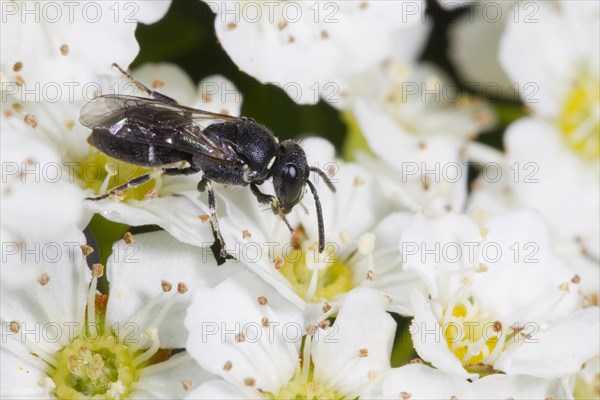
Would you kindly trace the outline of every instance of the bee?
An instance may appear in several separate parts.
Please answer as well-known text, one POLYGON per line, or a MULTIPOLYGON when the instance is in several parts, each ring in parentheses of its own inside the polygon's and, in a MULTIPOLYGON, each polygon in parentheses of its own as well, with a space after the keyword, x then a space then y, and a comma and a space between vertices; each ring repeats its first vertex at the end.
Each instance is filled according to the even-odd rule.
POLYGON ((300 202, 308 185, 315 201, 319 235, 319 253, 324 250, 325 239, 321 204, 315 186, 309 177, 311 171, 321 177, 330 189, 335 192, 335 188, 325 173, 318 168, 308 166, 305 152, 299 144, 290 140, 280 142, 267 128, 250 118, 217 114, 180 105, 172 98, 151 90, 136 80, 117 65, 113 64, 116 68, 151 97, 142 97, 123 95, 103 95, 88 103, 81 110, 80 123, 93 130, 87 141, 104 154, 121 161, 139 166, 157 168, 152 172, 135 178, 99 196, 88 199, 96 202, 142 184, 161 175, 173 176, 194 174, 202 171, 202 177, 197 186, 200 192, 207 191, 211 226, 215 241, 211 247, 219 265, 233 257, 226 252, 224 240, 219 228, 215 197, 211 182, 249 187, 259 203, 270 205, 272 212, 281 217, 291 231, 293 230, 285 216, 300 202), (261 192, 259 186, 270 178, 272 182, 275 196, 261 192), (179 168, 171 165, 183 162, 187 166, 179 168))

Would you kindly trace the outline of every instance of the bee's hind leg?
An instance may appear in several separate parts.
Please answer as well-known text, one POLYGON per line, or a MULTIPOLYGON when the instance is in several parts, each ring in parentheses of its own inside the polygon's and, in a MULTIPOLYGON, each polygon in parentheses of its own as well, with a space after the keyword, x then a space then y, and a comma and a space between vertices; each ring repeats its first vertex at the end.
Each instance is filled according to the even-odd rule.
POLYGON ((115 67, 124 75, 137 86, 144 91, 150 96, 156 100, 164 103, 171 104, 177 104, 177 101, 174 99, 158 92, 150 89, 134 78, 129 73, 124 70, 118 65, 115 63, 113 63, 113 67, 115 67))
POLYGON ((114 188, 106 193, 98 196, 86 198, 86 200, 97 201, 105 199, 115 195, 128 189, 135 188, 143 184, 164 174, 169 176, 186 175, 197 173, 199 170, 193 167, 188 167, 186 168, 165 168, 153 171, 135 178, 134 178, 123 184, 114 188))
POLYGON ((210 217, 210 221, 213 235, 215 241, 210 247, 216 260, 218 265, 224 264, 226 260, 235 258, 227 252, 225 248, 225 242, 221 233, 216 212, 216 202, 215 195, 209 180, 203 177, 198 186, 198 190, 201 192, 208 190, 208 201, 210 217))

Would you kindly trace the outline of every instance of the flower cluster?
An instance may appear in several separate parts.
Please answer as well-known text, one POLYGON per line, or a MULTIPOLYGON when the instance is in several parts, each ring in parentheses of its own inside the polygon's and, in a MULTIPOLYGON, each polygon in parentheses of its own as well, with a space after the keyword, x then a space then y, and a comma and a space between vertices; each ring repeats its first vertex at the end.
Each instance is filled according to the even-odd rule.
MULTIPOLYGON (((2 265, 0 271, 0 398, 118 399, 133 398, 364 399, 600 398, 600 5, 589 1, 523 2, 423 0, 313 2, 197 1, 214 25, 214 39, 238 69, 233 76, 206 75, 196 84, 180 66, 166 62, 137 64, 139 24, 155 24, 178 5, 169 1, 85 2, 1 1, 3 30, 0 70, 2 165, 2 265), (258 204, 256 189, 210 182, 208 196, 199 183, 203 172, 176 176, 152 172, 164 167, 184 169, 197 161, 193 158, 153 166, 157 153, 166 154, 173 137, 164 148, 136 137, 129 151, 147 146, 148 165, 135 165, 88 142, 91 130, 78 121, 83 107, 104 95, 149 97, 140 83, 189 107, 237 118, 252 93, 236 83, 251 76, 263 89, 276 85, 301 107, 326 107, 345 121, 346 135, 341 147, 308 132, 300 142, 312 171, 301 201, 284 216, 273 204, 258 204), (422 56, 432 48, 437 26, 448 25, 450 74, 422 56), (99 200, 93 198, 150 173, 151 179, 99 200), (215 214, 227 261, 218 257, 215 214), (131 79, 110 66, 115 62, 123 67, 135 64, 131 79), (492 146, 494 136, 504 144, 492 146)), ((196 122, 188 137, 205 134, 204 115, 182 111, 196 122)), ((265 195, 278 195, 268 179, 257 184, 265 195)), ((124 114, 119 127, 104 127, 114 133, 137 116, 124 114)), ((153 115, 157 136, 169 129, 153 115)), ((221 171, 238 167, 219 160, 221 171)))

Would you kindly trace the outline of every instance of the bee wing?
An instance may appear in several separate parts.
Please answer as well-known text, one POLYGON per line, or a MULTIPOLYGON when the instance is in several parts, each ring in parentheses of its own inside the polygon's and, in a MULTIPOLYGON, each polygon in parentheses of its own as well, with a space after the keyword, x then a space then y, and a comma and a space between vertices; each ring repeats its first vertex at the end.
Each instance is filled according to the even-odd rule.
POLYGON ((237 153, 230 145, 226 143, 214 132, 205 129, 212 125, 223 123, 238 123, 243 121, 241 118, 209 112, 175 104, 166 103, 155 99, 121 95, 105 95, 98 98, 84 106, 81 111, 80 122, 85 126, 92 129, 101 129, 109 132, 116 136, 135 142, 156 146, 168 147, 195 154, 201 154, 217 161, 233 162, 237 160, 237 153))

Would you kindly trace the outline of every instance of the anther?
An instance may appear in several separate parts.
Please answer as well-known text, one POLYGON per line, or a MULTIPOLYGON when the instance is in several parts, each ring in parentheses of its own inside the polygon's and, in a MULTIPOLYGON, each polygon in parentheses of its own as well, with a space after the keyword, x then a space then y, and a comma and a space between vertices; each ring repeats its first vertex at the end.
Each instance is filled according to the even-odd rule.
POLYGON ((284 261, 281 257, 277 256, 276 256, 274 260, 274 266, 276 270, 278 270, 284 265, 284 261))
POLYGON ((308 324, 306 328, 307 336, 313 336, 317 330, 317 325, 315 324, 308 324))
POLYGON ((226 371, 226 372, 231 370, 232 368, 232 362, 230 361, 226 361, 226 362, 223 367, 223 370, 226 371))
POLYGON ((229 22, 227 25, 227 29, 230 30, 230 31, 235 29, 236 27, 237 29, 237 24, 234 22, 229 22))
POLYGON ((188 378, 185 378, 181 380, 181 382, 182 386, 185 391, 189 391, 191 389, 192 385, 192 381, 188 378))
POLYGON ((410 399, 411 395, 411 393, 404 391, 400 393, 400 397, 404 400, 406 400, 410 399))
POLYGON ((375 244, 375 236, 374 234, 370 232, 366 232, 361 235, 358 240, 358 248, 359 252, 363 255, 366 255, 372 252, 374 248, 375 244))
POLYGON ((80 246, 83 256, 86 257, 90 255, 94 251, 93 247, 90 246, 86 244, 80 246))
POLYGON ((165 86, 165 82, 161 80, 157 79, 156 79, 152 81, 151 85, 153 89, 157 89, 162 88, 165 86))
POLYGON ((109 176, 116 176, 118 173, 118 169, 114 162, 106 162, 104 166, 109 176))
POLYGON ((188 290, 188 289, 187 285, 183 282, 179 282, 177 286, 177 289, 178 293, 183 294, 185 294, 188 290))
POLYGON ((263 317, 261 320, 261 325, 264 327, 268 327, 270 322, 269 323, 269 319, 267 317, 263 317))
POLYGON ((158 190, 155 188, 153 188, 144 194, 145 198, 149 199, 153 199, 158 197, 158 190))
POLYGON ((363 348, 359 350, 359 356, 360 358, 364 358, 368 356, 368 349, 364 348, 363 348))
POLYGON ((93 264, 92 267, 91 272, 93 277, 98 278, 102 277, 104 273, 104 267, 102 264, 96 263, 97 264, 93 264))
POLYGON ((62 56, 67 56, 69 53, 69 46, 66 44, 64 44, 60 46, 60 49, 59 49, 62 56))
POLYGON ((46 273, 42 273, 38 279, 38 283, 42 286, 45 286, 50 280, 50 276, 46 273))
POLYGON ((76 374, 79 372, 79 365, 78 367, 79 362, 78 358, 74 356, 70 356, 68 360, 67 365, 68 368, 71 373, 76 374))
POLYGON ((161 280, 161 289, 166 293, 171 291, 172 289, 172 284, 169 282, 165 280, 161 280))
POLYGON ((36 128, 38 124, 38 120, 37 119, 34 115, 29 114, 24 117, 24 122, 29 125, 33 128, 36 128))
POLYGON ((415 358, 411 360, 410 359, 409 364, 423 364, 423 360, 419 358, 415 358))
POLYGON ((75 124, 74 120, 70 119, 64 121, 65 130, 68 132, 71 132, 73 129, 75 125, 75 124))
POLYGON ((243 230, 242 235, 243 239, 247 239, 251 237, 251 233, 247 230, 243 230))
POLYGON ((23 63, 19 61, 17 61, 13 66, 13 70, 14 72, 18 72, 22 70, 23 66, 23 63))
POLYGON ((202 223, 205 223, 209 221, 210 220, 210 216, 206 214, 201 214, 200 213, 199 218, 202 223))
POLYGON ((16 321, 11 321, 9 324, 9 330, 10 332, 15 334, 19 332, 20 330, 21 325, 20 322, 16 321))
POLYGON ((245 341, 245 337, 243 333, 241 332, 239 332, 239 333, 235 335, 235 340, 237 343, 241 343, 245 341))
POLYGON ((323 313, 327 313, 331 308, 331 306, 326 302, 325 302, 322 308, 323 313))
POLYGON ((10 106, 17 112, 20 113, 23 109, 24 108, 22 104, 18 103, 14 103, 10 106))
POLYGON ((502 323, 499 321, 495 321, 493 324, 493 329, 495 332, 499 332, 502 331, 502 323))
POLYGON ((565 282, 559 285, 559 290, 560 290, 567 293, 569 292, 569 283, 567 282, 565 282))
POLYGON ((581 279, 579 275, 575 275, 571 280, 571 281, 573 284, 577 284, 581 282, 581 279))
POLYGON ((325 330, 329 328, 331 323, 330 322, 329 320, 324 320, 320 322, 319 321, 318 327, 321 329, 325 330))
POLYGON ((248 377, 244 379, 244 384, 247 386, 251 387, 255 386, 256 382, 256 380, 255 379, 251 377, 248 377))
POLYGON ((480 263, 475 269, 475 272, 480 273, 481 273, 489 271, 489 267, 485 264, 484 263, 480 263))
POLYGON ((124 234, 123 239, 125 243, 125 244, 130 245, 134 243, 135 242, 134 237, 132 233, 128 231, 124 234))
POLYGON ((264 296, 259 296, 257 299, 258 303, 262 306, 263 306, 269 303, 266 297, 264 296))
POLYGON ((366 182, 359 176, 355 176, 353 180, 353 186, 356 187, 362 186, 366 182))
POLYGON ((280 21, 278 24, 278 28, 280 31, 285 29, 288 25, 289 24, 285 21, 280 21))

